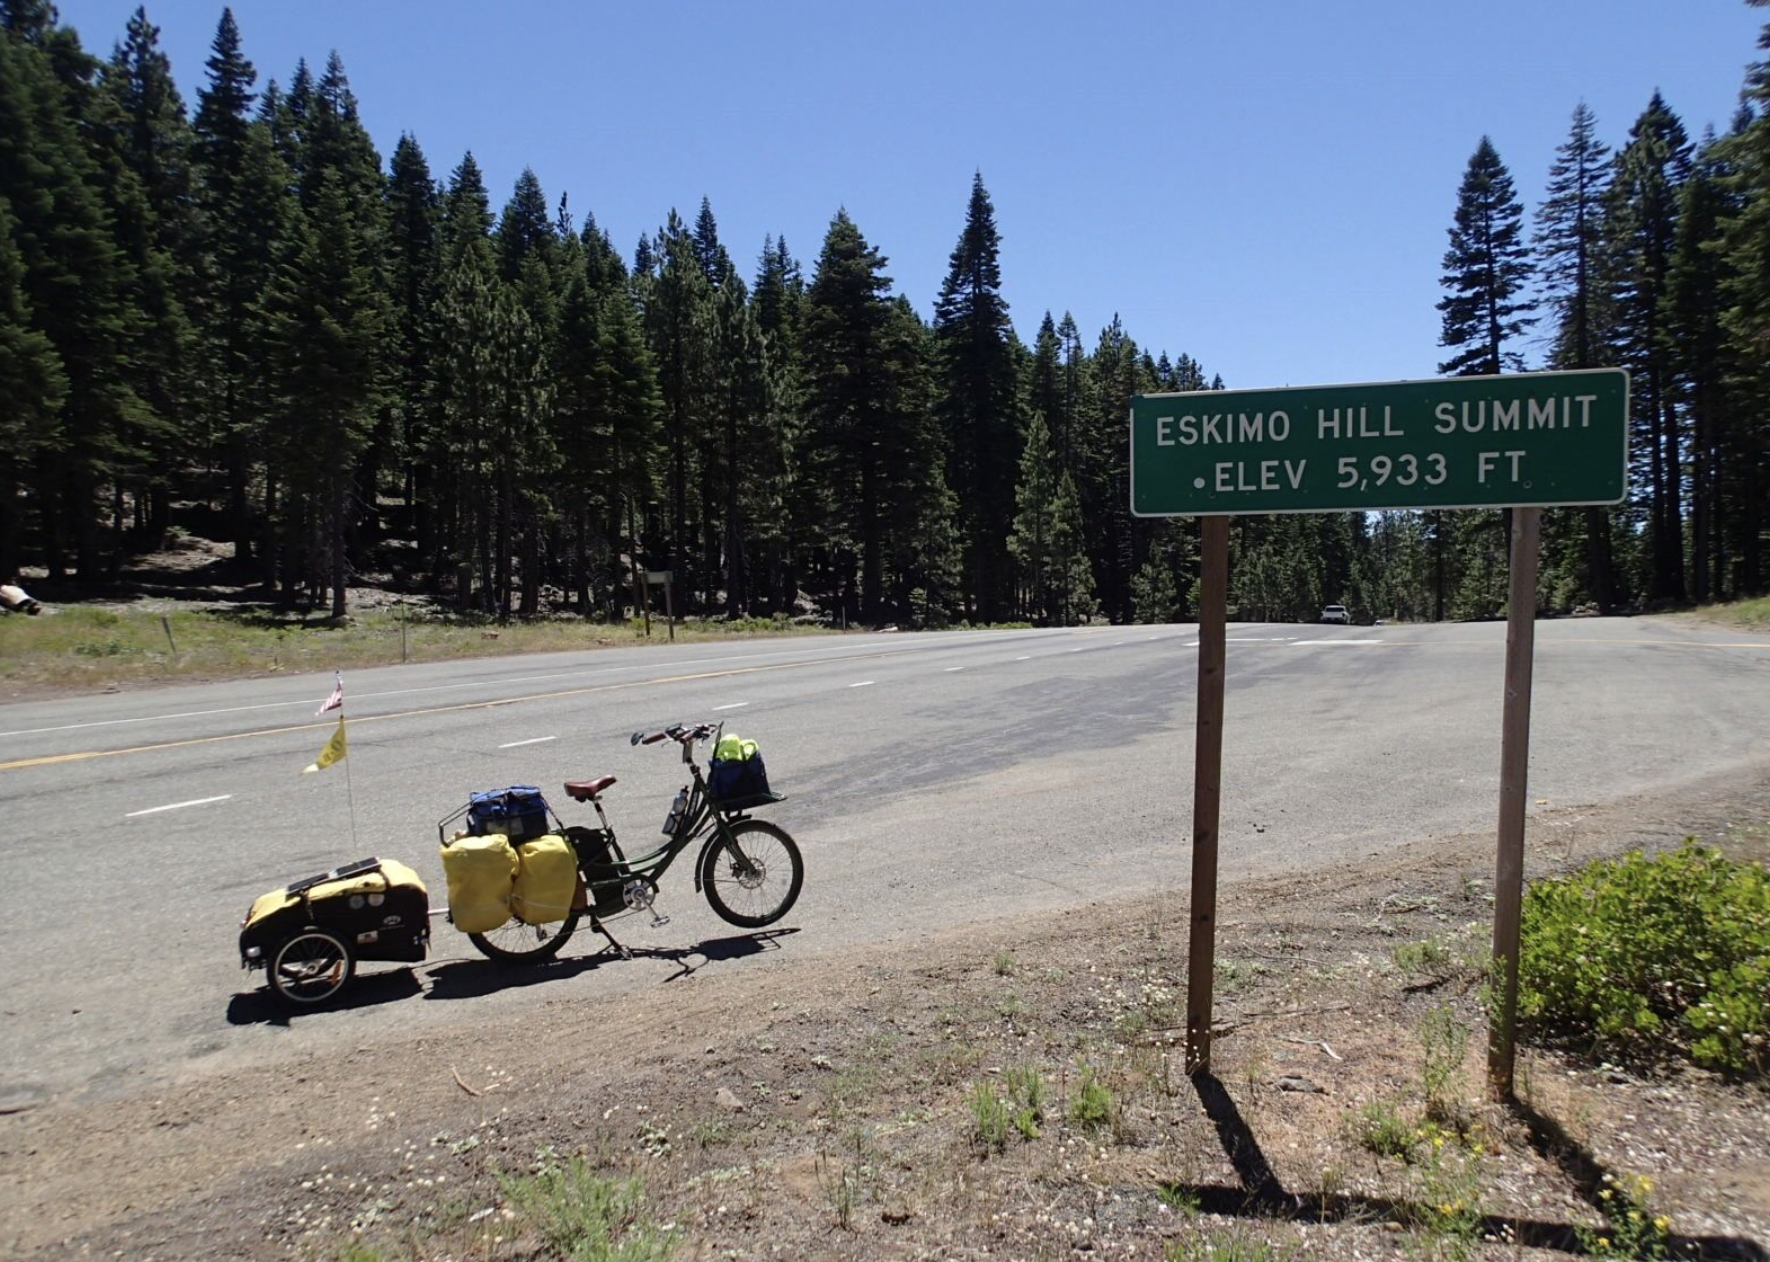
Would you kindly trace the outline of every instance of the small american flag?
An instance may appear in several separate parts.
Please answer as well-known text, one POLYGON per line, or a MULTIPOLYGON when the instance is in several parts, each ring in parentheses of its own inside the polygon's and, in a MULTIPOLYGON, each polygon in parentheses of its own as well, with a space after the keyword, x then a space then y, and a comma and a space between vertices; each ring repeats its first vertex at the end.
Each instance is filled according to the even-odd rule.
POLYGON ((337 673, 335 687, 331 694, 316 712, 316 717, 334 709, 342 709, 344 701, 341 673, 337 673))

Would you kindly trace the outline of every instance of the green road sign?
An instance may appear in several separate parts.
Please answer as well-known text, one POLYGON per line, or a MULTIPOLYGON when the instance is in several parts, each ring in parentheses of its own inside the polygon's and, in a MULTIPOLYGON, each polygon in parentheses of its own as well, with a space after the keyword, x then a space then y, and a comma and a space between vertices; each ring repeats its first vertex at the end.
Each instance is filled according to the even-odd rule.
POLYGON ((1131 416, 1131 509, 1136 516, 1161 516, 1601 504, 1619 503, 1627 491, 1628 375, 1621 369, 1586 370, 1345 385, 1142 395, 1133 398, 1131 416))

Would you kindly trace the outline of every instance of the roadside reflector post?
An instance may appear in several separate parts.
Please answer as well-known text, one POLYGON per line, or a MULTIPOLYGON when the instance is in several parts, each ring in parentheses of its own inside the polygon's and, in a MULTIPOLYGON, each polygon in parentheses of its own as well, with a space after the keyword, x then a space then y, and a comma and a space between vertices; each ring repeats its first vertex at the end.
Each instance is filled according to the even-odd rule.
POLYGON ((1209 1073, 1212 1023, 1225 660, 1229 517, 1209 516, 1202 519, 1201 580, 1196 734, 1185 1070, 1189 1074, 1209 1073))
POLYGON ((1489 1076, 1494 1093, 1503 1101, 1513 1098, 1526 806, 1536 589, 1541 509, 1521 506, 1512 513, 1509 585, 1493 939, 1496 1000, 1489 1037, 1489 1076))

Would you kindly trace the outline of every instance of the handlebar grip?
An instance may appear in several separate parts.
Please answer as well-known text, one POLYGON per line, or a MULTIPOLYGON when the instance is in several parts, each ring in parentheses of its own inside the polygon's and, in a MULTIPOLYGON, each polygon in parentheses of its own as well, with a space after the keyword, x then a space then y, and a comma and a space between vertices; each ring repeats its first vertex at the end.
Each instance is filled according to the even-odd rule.
POLYGON ((667 733, 662 732, 655 732, 641 737, 639 743, 648 744, 656 743, 664 739, 667 733))

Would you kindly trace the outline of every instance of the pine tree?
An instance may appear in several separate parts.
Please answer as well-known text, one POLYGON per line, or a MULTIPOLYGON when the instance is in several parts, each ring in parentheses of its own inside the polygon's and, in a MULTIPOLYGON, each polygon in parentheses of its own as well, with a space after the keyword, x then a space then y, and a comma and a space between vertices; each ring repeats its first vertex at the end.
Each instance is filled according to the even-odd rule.
POLYGON ((979 173, 974 179, 964 225, 937 302, 934 328, 939 358, 939 404, 948 450, 948 479, 960 505, 968 603, 974 601, 977 615, 986 622, 999 618, 1007 604, 1011 571, 1006 546, 1014 511, 1013 486, 1008 471, 1017 466, 1021 448, 1012 330, 1001 288, 998 233, 989 197, 979 173))
MULTIPOLYGON (((1460 189, 1441 282, 1447 292, 1437 305, 1442 317, 1440 345, 1457 353, 1438 365, 1440 373, 1455 375, 1494 375, 1523 368, 1522 356, 1505 346, 1533 323, 1525 287, 1532 271, 1522 236, 1522 211, 1510 176, 1488 137, 1483 136, 1468 164, 1460 189)), ((1506 536, 1510 518, 1484 513, 1465 526, 1446 522, 1442 513, 1435 512, 1428 518, 1434 553, 1435 617, 1442 618, 1450 588, 1449 559, 1453 535, 1461 541, 1473 529, 1483 538, 1496 529, 1506 536)))
POLYGON ((1048 432, 1051 436, 1052 456, 1061 464, 1061 450, 1054 436, 1063 426, 1065 404, 1063 350, 1052 314, 1047 310, 1042 319, 1035 338, 1028 374, 1027 393, 1029 414, 1036 413, 1045 418, 1048 432))
POLYGON ((194 139, 166 57, 158 45, 159 31, 138 8, 104 75, 104 84, 122 125, 116 138, 118 154, 141 194, 127 203, 138 212, 119 220, 121 243, 135 265, 143 329, 134 357, 141 393, 157 422, 142 465, 133 478, 138 522, 148 528, 152 547, 160 546, 171 523, 170 474, 189 457, 188 437, 196 405, 198 340, 188 309, 200 301, 207 272, 193 160, 194 139))
POLYGON ((764 346, 767 375, 764 411, 756 417, 745 440, 748 467, 740 489, 744 515, 752 535, 748 558, 751 589, 762 602, 763 612, 776 613, 790 610, 797 587, 791 561, 804 517, 796 487, 793 457, 803 397, 803 357, 800 343, 805 287, 800 268, 783 239, 769 237, 764 243, 750 301, 764 346))
POLYGON ((1690 144, 1680 121, 1657 92, 1630 131, 1630 141, 1617 156, 1607 215, 1608 250, 1614 269, 1613 303, 1613 348, 1622 365, 1631 370, 1631 402, 1637 439, 1632 445, 1637 462, 1644 467, 1647 496, 1647 532, 1650 551, 1649 594, 1659 600, 1682 601, 1685 597, 1681 463, 1679 425, 1669 375, 1663 321, 1668 283, 1677 236, 1678 198, 1690 171, 1690 144))
POLYGON ((434 349, 434 311, 440 279, 440 198, 425 158, 416 139, 403 133, 391 159, 387 191, 387 246, 385 260, 390 309, 388 356, 390 417, 396 439, 394 451, 405 471, 403 497, 413 510, 418 556, 430 557, 433 525, 427 464, 420 459, 438 422, 435 408, 434 349))
POLYGON ((940 607, 942 513, 945 488, 939 474, 940 449, 928 416, 921 360, 922 325, 903 304, 890 300, 886 261, 843 210, 832 220, 804 306, 806 394, 805 464, 819 493, 819 515, 828 547, 824 560, 848 615, 877 623, 887 617, 887 566, 897 571, 923 608, 940 607))
POLYGON ((201 209, 207 234, 200 249, 213 266, 213 281, 202 293, 199 324, 208 368, 210 429, 199 440, 228 472, 228 516, 237 558, 253 555, 249 503, 254 451, 260 447, 259 418, 251 414, 247 401, 257 390, 258 369, 249 340, 250 319, 266 283, 290 175, 268 150, 269 133, 250 122, 257 71, 241 52, 240 32, 230 9, 224 9, 207 59, 208 81, 200 92, 193 127, 201 209), (277 208, 269 221, 261 216, 271 207, 277 208))
MULTIPOLYGON (((1549 175, 1548 196, 1539 206, 1535 239, 1543 297, 1557 318, 1549 359, 1551 367, 1570 369, 1600 367, 1600 350, 1608 344, 1604 273, 1604 210, 1610 179, 1609 149, 1596 136, 1596 119, 1583 101, 1575 107, 1568 139, 1559 147, 1549 175)), ((1610 510, 1599 507, 1545 514, 1544 557, 1559 551, 1558 535, 1577 518, 1583 525, 1586 580, 1582 587, 1604 612, 1616 601, 1610 510)))
POLYGON ((1028 426, 1028 436, 1020 464, 1017 494, 1018 509, 1009 548, 1019 565, 1025 585, 1027 611, 1042 625, 1066 625, 1092 611, 1092 585, 1083 543, 1080 507, 1072 479, 1058 464, 1043 414, 1035 411, 1028 426))
MULTIPOLYGON (((67 395, 67 378, 50 337, 35 327, 25 287, 25 266, 15 240, 16 225, 5 197, 0 197, 0 397, 8 401, 0 410, 0 449, 8 453, 0 479, 0 575, 10 580, 19 571, 24 495, 27 485, 27 470, 57 439, 60 409, 67 395)), ((5 66, 6 52, 0 48, 0 68, 5 66)))
POLYGON ((347 614, 347 541, 354 514, 356 461, 370 441, 382 400, 385 309, 374 263, 375 239, 364 232, 343 175, 329 171, 322 176, 311 213, 296 215, 281 242, 279 262, 265 295, 257 324, 272 371, 272 405, 279 467, 286 472, 289 500, 284 511, 292 543, 311 596, 329 590, 333 618, 347 614))
POLYGON ((501 216, 496 235, 496 245, 501 275, 506 282, 516 282, 521 274, 524 263, 533 256, 550 265, 557 239, 541 186, 532 169, 525 167, 501 216))
POLYGON ((1718 248, 1723 218, 1738 209, 1730 204, 1720 145, 1709 135, 1680 194, 1676 237, 1667 282, 1662 319, 1669 383, 1679 407, 1688 418, 1689 439, 1685 447, 1689 458, 1691 597, 1698 603, 1708 603, 1713 593, 1711 577, 1725 578, 1725 564, 1713 551, 1715 516, 1718 508, 1723 444, 1732 427, 1732 402, 1728 391, 1729 348, 1722 322, 1727 256, 1718 248))
POLYGON ((693 233, 693 254, 708 282, 717 290, 736 274, 732 262, 719 240, 717 224, 708 198, 703 197, 697 216, 693 233))
POLYGON ((1604 207, 1610 179, 1609 149, 1596 136, 1596 118, 1583 101, 1574 110, 1568 139, 1559 147, 1549 175, 1548 195, 1539 206, 1535 238, 1543 297, 1556 316, 1551 362, 1557 367, 1571 369, 1599 367, 1598 352, 1604 341, 1600 307, 1603 296, 1600 273, 1602 263, 1604 207))
POLYGON ((469 253, 477 251, 479 244, 487 242, 493 221, 483 177, 472 153, 468 151, 452 174, 442 207, 443 262, 449 266, 458 266, 469 253))
POLYGON ((102 193, 117 186, 116 173, 101 162, 103 138, 94 115, 96 63, 83 52, 72 32, 52 27, 53 11, 37 16, 29 5, 8 10, 6 35, 0 37, 0 194, 13 216, 12 240, 23 268, 22 289, 35 325, 58 355, 67 383, 53 447, 40 447, 35 478, 45 557, 52 579, 65 572, 70 534, 81 576, 94 577, 99 565, 96 498, 101 485, 135 457, 134 432, 147 411, 132 387, 131 352, 140 320, 131 302, 136 278, 130 259, 118 246, 115 223, 102 193))
POLYGON ((1512 180, 1490 140, 1484 136, 1470 160, 1460 189, 1441 281, 1447 293, 1437 306, 1442 316, 1441 346, 1459 352, 1438 366, 1447 375, 1493 375, 1523 366, 1521 356, 1505 349, 1506 340, 1519 336, 1531 322, 1525 288, 1531 269, 1522 237, 1522 209, 1516 197, 1512 180))
MULTIPOLYGON (((1762 401, 1770 398, 1770 60, 1769 56, 1750 67, 1745 88, 1746 107, 1725 146, 1731 172, 1726 181, 1737 210, 1724 222, 1720 247, 1726 261, 1724 325, 1728 335, 1734 390, 1758 405, 1739 415, 1725 471, 1731 493, 1727 495, 1729 550, 1738 558, 1733 589, 1740 594, 1761 594, 1770 583, 1764 552, 1765 528, 1770 525, 1770 417, 1766 417, 1762 401)), ((1770 55, 1770 22, 1759 36, 1758 47, 1770 55)))
POLYGON ((657 278, 645 288, 645 316, 666 410, 664 426, 668 455, 667 492, 666 567, 677 571, 681 589, 705 594, 713 589, 716 559, 695 547, 694 538, 706 524, 705 504, 694 504, 690 491, 701 479, 711 404, 714 320, 712 308, 713 290, 695 253, 693 236, 674 210, 659 233, 657 278))

